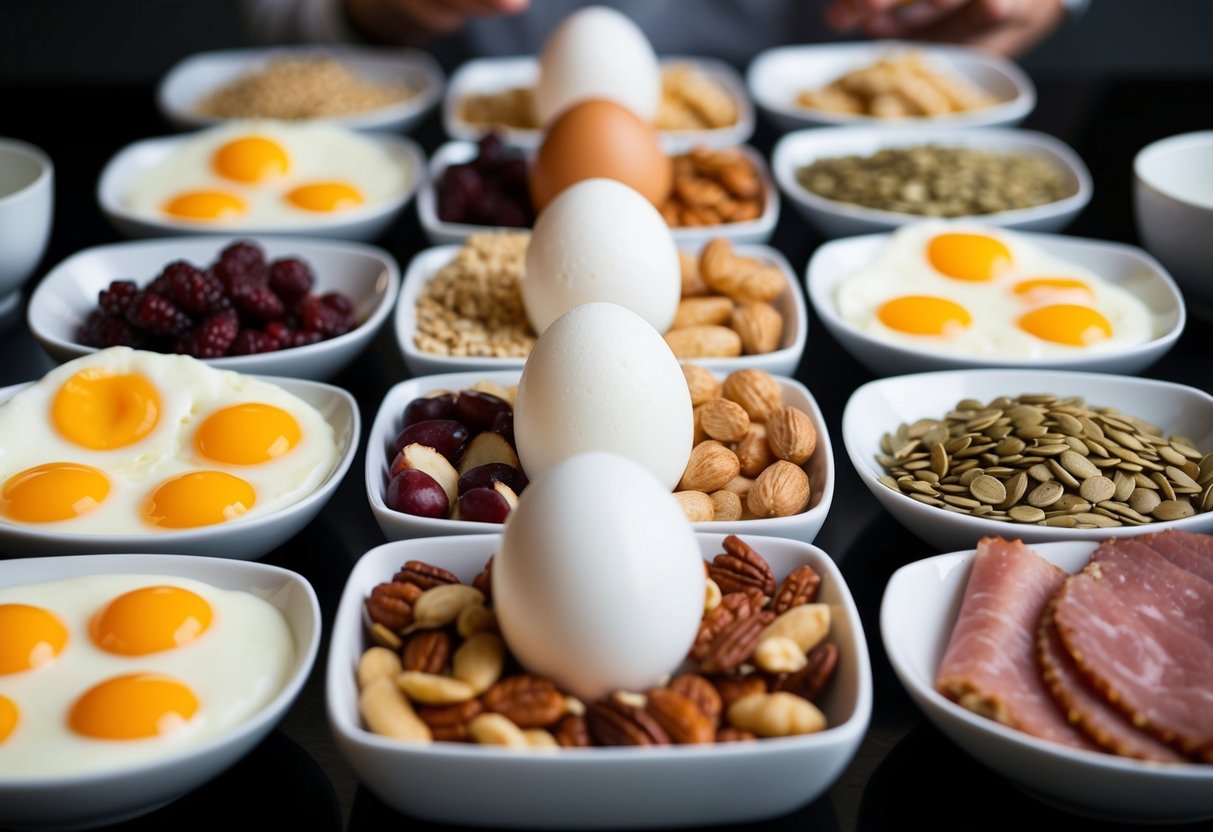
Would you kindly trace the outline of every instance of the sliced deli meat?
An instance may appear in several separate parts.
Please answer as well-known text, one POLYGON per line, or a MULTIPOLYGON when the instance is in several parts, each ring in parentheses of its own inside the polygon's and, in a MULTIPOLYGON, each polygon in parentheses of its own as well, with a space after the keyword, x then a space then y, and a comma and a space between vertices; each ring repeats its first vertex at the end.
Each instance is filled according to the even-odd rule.
POLYGON ((1213 536, 1172 530, 1132 538, 1137 543, 1144 544, 1173 563, 1213 584, 1213 536))

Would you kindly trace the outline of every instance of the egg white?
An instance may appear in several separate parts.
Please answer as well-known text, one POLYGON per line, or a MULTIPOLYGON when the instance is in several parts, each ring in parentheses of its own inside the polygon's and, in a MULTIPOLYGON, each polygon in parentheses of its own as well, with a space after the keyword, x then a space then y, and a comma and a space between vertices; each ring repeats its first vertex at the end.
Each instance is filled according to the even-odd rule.
MULTIPOLYGON (((75 462, 99 468, 110 477, 110 494, 93 510, 65 521, 31 524, 27 527, 72 534, 151 534, 174 531, 150 525, 141 519, 140 506, 155 486, 176 475, 201 469, 223 471, 248 481, 257 493, 254 506, 228 524, 271 513, 299 501, 322 484, 341 457, 332 427, 314 407, 276 385, 234 372, 216 369, 188 356, 162 354, 115 347, 78 358, 57 368, 0 406, 0 485, 19 472, 47 462, 75 462), (51 402, 65 380, 88 367, 108 367, 115 373, 139 373, 157 388, 162 406, 159 421, 149 434, 130 446, 108 450, 85 449, 63 438, 51 423, 51 402), (300 440, 289 452, 258 465, 228 465, 202 457, 194 450, 194 430, 214 411, 243 402, 262 402, 289 412, 300 426, 300 440)), ((0 523, 17 523, 0 515, 0 523)))
POLYGON ((851 274, 836 289, 838 315, 850 325, 879 340, 947 355, 1011 359, 1070 357, 1112 351, 1147 342, 1154 337, 1150 311, 1135 295, 1081 266, 1050 255, 1026 239, 1006 230, 933 221, 901 226, 871 263, 851 274), (1011 251, 1014 267, 996 280, 972 282, 948 278, 932 268, 925 251, 932 236, 950 232, 983 234, 1000 240, 1011 251), (1016 326, 1017 319, 1034 307, 1056 303, 1074 303, 1097 309, 1112 327, 1112 337, 1084 346, 1070 346, 1038 338, 1016 326), (943 336, 909 334, 891 328, 879 320, 876 312, 886 301, 906 295, 926 295, 947 298, 966 308, 973 319, 969 327, 943 336), (1042 301, 1027 302, 1010 291, 1015 284, 1034 277, 1067 277, 1083 281, 1094 294, 1059 292, 1042 301))
POLYGON ((16 703, 20 715, 14 732, 0 744, 0 779, 18 779, 106 770, 150 760, 194 746, 225 733, 256 714, 277 695, 288 680, 296 649, 288 623, 275 606, 248 592, 224 590, 202 582, 175 576, 139 575, 91 575, 0 589, 0 604, 19 603, 42 607, 55 613, 69 630, 68 644, 55 660, 33 671, 0 675, 0 694, 16 703), (76 698, 106 678, 137 672, 153 672, 168 675, 187 685, 199 701, 199 711, 172 734, 148 739, 115 741, 93 739, 73 733, 66 719, 76 698), (135 588, 168 584, 193 591, 211 604, 212 624, 194 641, 176 649, 140 656, 118 656, 98 649, 88 636, 88 620, 114 598, 135 588))
POLYGON ((125 198, 126 207, 133 212, 152 219, 227 228, 291 226, 312 223, 324 223, 359 213, 400 195, 407 188, 413 172, 404 169, 383 147, 361 134, 335 124, 320 122, 289 122, 261 119, 234 121, 197 132, 136 181, 125 198), (221 177, 212 167, 212 156, 223 145, 237 138, 256 135, 274 140, 286 150, 290 161, 287 174, 257 183, 245 183, 221 177), (163 205, 182 192, 210 189, 230 193, 245 202, 247 210, 242 215, 218 220, 194 220, 166 214, 163 205), (337 212, 319 212, 302 209, 285 199, 285 195, 300 184, 339 181, 358 189, 364 201, 361 206, 337 212))

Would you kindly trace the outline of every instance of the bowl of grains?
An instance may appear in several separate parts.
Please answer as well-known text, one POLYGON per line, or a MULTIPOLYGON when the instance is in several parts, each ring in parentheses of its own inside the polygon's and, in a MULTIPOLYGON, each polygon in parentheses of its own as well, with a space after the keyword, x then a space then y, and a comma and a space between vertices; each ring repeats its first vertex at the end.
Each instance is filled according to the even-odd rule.
POLYGON ((828 238, 888 230, 928 217, 978 220, 988 225, 1036 231, 1060 231, 1088 204, 1092 194, 1092 180, 1082 159, 1063 142, 1040 132, 995 128, 978 128, 960 131, 938 128, 834 127, 796 131, 783 136, 772 153, 772 172, 782 191, 813 227, 828 238))
POLYGON ((327 119, 358 130, 403 131, 415 125, 443 94, 444 74, 435 60, 423 51, 343 45, 323 47, 260 48, 204 52, 189 57, 176 64, 163 78, 157 90, 157 103, 164 117, 180 128, 204 127, 232 119, 267 118, 288 120, 327 119))
MULTIPOLYGON (((680 152, 695 147, 729 147, 747 142, 756 124, 753 109, 741 77, 730 65, 715 59, 668 56, 661 58, 662 96, 655 127, 666 152, 680 152)), ((444 98, 443 121, 445 132, 455 140, 474 141, 487 132, 499 132, 509 146, 524 148, 538 147, 543 135, 534 112, 533 89, 539 77, 539 61, 532 57, 495 57, 475 59, 466 63, 454 72, 444 98)))
POLYGON ((1014 126, 1035 107, 1036 95, 1033 83, 1017 65, 1006 59, 975 49, 951 45, 882 41, 777 47, 757 55, 747 71, 747 86, 755 102, 782 132, 810 126, 899 126, 916 123, 942 127, 1014 126))
POLYGON ((988 369, 911 374, 869 382, 852 393, 843 414, 841 435, 852 464, 867 488, 904 527, 943 551, 962 549, 984 536, 1018 537, 1026 542, 1099 540, 1173 528, 1206 533, 1213 529, 1213 395, 1179 384, 1134 377, 1049 370, 1000 370, 988 369))
MULTIPOLYGON (((396 339, 412 376, 479 370, 521 370, 537 337, 528 320, 521 293, 529 231, 499 230, 474 233, 462 243, 424 249, 415 256, 406 269, 394 322, 396 339)), ((681 249, 682 301, 666 340, 680 361, 693 361, 723 374, 748 367, 790 377, 795 372, 805 348, 808 320, 804 299, 789 263, 775 248, 758 244, 736 245, 719 236, 701 247, 693 243, 681 249), (743 294, 757 281, 764 283, 766 295, 743 294), (724 277, 735 271, 746 277, 732 286, 724 277), (701 266, 710 247, 712 252, 706 273, 701 266)))

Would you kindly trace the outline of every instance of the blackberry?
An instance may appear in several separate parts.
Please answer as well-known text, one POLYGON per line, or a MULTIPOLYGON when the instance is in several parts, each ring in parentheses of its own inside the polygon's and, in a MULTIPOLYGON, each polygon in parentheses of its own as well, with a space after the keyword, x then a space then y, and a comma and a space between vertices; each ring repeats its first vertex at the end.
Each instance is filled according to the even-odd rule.
POLYGON ((102 349, 114 346, 141 346, 141 340, 126 320, 118 314, 108 314, 95 309, 78 329, 76 339, 83 345, 102 349))
POLYGON ((286 321, 278 320, 266 324, 264 328, 265 333, 274 338, 285 346, 290 345, 295 333, 286 321))
POLYGON ((309 267, 301 260, 297 258, 284 258, 275 261, 271 264, 269 274, 269 285, 283 300, 289 303, 308 294, 314 284, 314 277, 309 267))
POLYGON ((131 302, 126 312, 126 319, 135 327, 155 336, 169 336, 181 334, 190 328, 193 321, 167 298, 147 290, 131 302))
POLYGON ((288 346, 296 347, 304 346, 322 341, 324 337, 320 332, 313 330, 299 330, 294 332, 288 346))
POLYGON ((302 329, 315 331, 326 337, 333 337, 349 331, 357 325, 352 314, 352 304, 343 296, 336 293, 330 293, 322 296, 310 296, 304 299, 299 308, 302 329))
POLYGON ((228 309, 217 313, 205 319, 179 340, 177 352, 183 352, 198 358, 213 358, 225 356, 240 332, 238 315, 234 310, 228 309))
POLYGON ((286 309, 281 299, 269 287, 250 284, 238 284, 232 287, 231 294, 232 299, 238 309, 244 314, 251 318, 264 322, 280 319, 285 315, 286 309))
POLYGON ((242 329, 238 334, 232 344, 230 354, 235 355, 242 355, 272 352, 281 348, 282 344, 274 338, 264 332, 253 329, 242 329))
POLYGON ((239 241, 228 246, 221 253, 219 258, 212 268, 229 292, 239 285, 247 284, 258 285, 266 285, 268 280, 268 268, 261 248, 255 244, 247 241, 239 241))
POLYGON ((126 280, 113 280, 107 288, 99 291, 99 308, 105 312, 119 314, 124 313, 130 303, 139 293, 139 289, 134 281, 126 280))
POLYGON ((205 272, 184 261, 176 261, 163 268, 162 275, 169 285, 169 296, 180 308, 195 315, 205 315, 222 309, 225 291, 220 280, 211 272, 205 272))

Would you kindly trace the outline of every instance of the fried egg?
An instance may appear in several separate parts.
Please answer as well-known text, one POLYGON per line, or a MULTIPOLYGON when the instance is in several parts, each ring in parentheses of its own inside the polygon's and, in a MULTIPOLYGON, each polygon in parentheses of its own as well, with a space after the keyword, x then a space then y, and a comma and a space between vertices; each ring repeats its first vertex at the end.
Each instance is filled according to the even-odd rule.
POLYGON ((230 227, 269 227, 321 222, 393 199, 405 191, 412 174, 372 139, 337 125, 320 122, 284 122, 269 120, 252 120, 228 123, 195 133, 132 186, 126 201, 128 209, 146 217, 230 227))
POLYGON ((289 678, 295 647, 289 626, 277 607, 251 593, 219 589, 206 583, 175 576, 137 575, 91 575, 0 589, 0 779, 79 773, 146 761, 211 739, 249 719, 277 695, 289 678))
POLYGON ((952 355, 1010 359, 1068 357, 1080 353, 1116 350, 1147 342, 1153 337, 1151 315, 1145 304, 1131 293, 1083 267, 1048 254, 1025 238, 1004 230, 929 221, 900 227, 873 261, 841 281, 836 294, 839 314, 847 323, 880 340, 952 355))
POLYGON ((230 371, 217 370, 196 359, 116 347, 87 355, 59 367, 0 406, 0 523, 36 525, 54 532, 89 534, 139 534, 201 527, 265 515, 297 502, 317 488, 336 466, 340 455, 332 427, 315 408, 276 385, 230 371))

